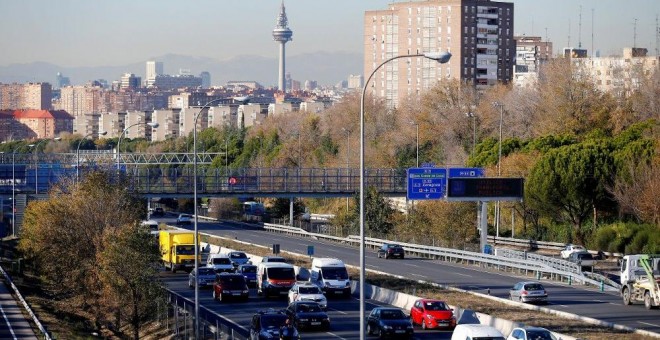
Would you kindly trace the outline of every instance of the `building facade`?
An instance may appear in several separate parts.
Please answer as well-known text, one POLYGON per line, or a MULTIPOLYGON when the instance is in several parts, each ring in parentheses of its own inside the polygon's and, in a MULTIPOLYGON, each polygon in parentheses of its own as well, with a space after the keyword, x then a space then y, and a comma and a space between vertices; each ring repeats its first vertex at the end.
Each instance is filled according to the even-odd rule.
POLYGON ((161 75, 164 74, 163 64, 162 62, 154 61, 147 61, 146 63, 145 82, 145 87, 149 87, 153 86, 154 83, 157 75, 161 75))
POLYGON ((452 59, 445 64, 421 57, 402 58, 386 63, 374 76, 369 85, 373 95, 385 98, 389 107, 397 107, 401 101, 410 96, 415 96, 428 89, 441 79, 459 79, 479 87, 491 86, 499 82, 507 83, 512 80, 515 55, 515 43, 513 39, 513 25, 514 7, 512 3, 498 2, 487 0, 418 0, 390 4, 388 9, 364 12, 364 44, 365 48, 364 75, 370 75, 376 67, 389 58, 402 55, 412 55, 445 51, 452 53, 452 59))
POLYGON ((62 133, 71 133, 73 130, 73 117, 65 111, 53 110, 15 110, 12 115, 18 123, 19 128, 14 131, 17 135, 13 139, 28 139, 37 138, 39 139, 56 137, 62 133))
POLYGON ((538 74, 541 66, 552 58, 553 47, 552 42, 542 41, 541 37, 528 36, 518 36, 514 38, 516 45, 516 55, 514 73, 514 85, 522 87, 533 86, 538 79, 538 74))
POLYGON ((0 84, 0 110, 27 110, 31 109, 36 110, 48 110, 52 109, 52 86, 48 83, 33 83, 15 84, 0 84))

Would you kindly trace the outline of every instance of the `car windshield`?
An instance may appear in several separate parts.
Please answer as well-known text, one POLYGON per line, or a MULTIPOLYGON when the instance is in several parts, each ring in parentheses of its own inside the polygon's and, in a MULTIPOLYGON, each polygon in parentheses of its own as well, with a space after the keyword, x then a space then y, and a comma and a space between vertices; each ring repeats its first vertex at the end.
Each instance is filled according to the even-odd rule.
POLYGON ((275 328, 279 329, 281 326, 285 325, 286 319, 287 321, 287 315, 277 314, 275 315, 263 315, 261 319, 261 323, 263 328, 266 329, 271 329, 275 328))
POLYGON ((218 257, 220 258, 214 258, 212 259, 212 263, 215 265, 230 265, 231 263, 232 262, 228 259, 230 258, 218 257))
POLYGON ((386 246, 391 249, 392 248, 401 248, 401 245, 395 244, 390 244, 386 246))
POLYGON ((230 256, 230 258, 235 259, 243 259, 247 258, 246 254, 244 253, 231 253, 230 256))
POLYGON ((545 290, 541 284, 527 284, 524 286, 524 290, 531 291, 545 290))
POLYGON ((307 313, 314 313, 321 312, 321 311, 320 307, 316 304, 299 304, 296 311, 298 312, 307 313))
POLYGON ((295 280, 295 273, 293 268, 269 268, 268 270, 268 274, 269 278, 279 280, 295 280))
POLYGON ((548 331, 534 330, 527 330, 527 339, 530 340, 555 340, 555 338, 548 331))
POLYGON ((382 310, 381 313, 381 319, 391 320, 398 319, 402 319, 406 318, 406 317, 402 311, 398 310, 382 310))
POLYGON ((194 246, 192 245, 178 245, 180 246, 176 246, 176 254, 179 255, 194 255, 194 246))
POLYGON ((256 273, 256 266, 245 266, 240 270, 244 273, 256 273))
POLYGON ((190 215, 180 215, 179 218, 192 218, 192 216, 190 215))
POLYGON ((426 310, 431 311, 437 311, 450 310, 444 302, 436 301, 429 301, 424 304, 426 310))
POLYGON ((593 259, 593 256, 589 253, 581 253, 576 256, 580 259, 586 260, 590 260, 593 259))
POLYGON ((215 275, 215 271, 213 269, 209 268, 198 268, 199 275, 202 276, 215 275))
POLYGON ((322 269, 322 274, 323 278, 331 280, 344 280, 348 279, 348 274, 346 270, 346 268, 342 267, 337 268, 329 267, 325 267, 323 268, 322 269))
POLYGON ((311 286, 309 287, 299 287, 299 293, 302 294, 322 294, 320 290, 317 286, 311 286))
POLYGON ((270 258, 266 258, 266 262, 280 262, 284 263, 287 261, 283 258, 275 257, 268 257, 270 258))

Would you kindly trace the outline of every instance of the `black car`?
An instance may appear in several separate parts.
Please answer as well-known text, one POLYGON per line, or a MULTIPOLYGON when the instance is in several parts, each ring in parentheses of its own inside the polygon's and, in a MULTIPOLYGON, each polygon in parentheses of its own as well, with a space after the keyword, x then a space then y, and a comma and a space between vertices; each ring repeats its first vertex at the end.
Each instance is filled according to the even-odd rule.
POLYGON ((327 314, 322 309, 318 302, 311 301, 297 301, 290 303, 286 310, 287 316, 294 321, 294 325, 299 329, 316 329, 329 330, 330 326, 330 320, 327 314))
POLYGON ((409 317, 401 310, 397 308, 387 307, 376 307, 371 312, 367 321, 367 335, 376 335, 381 338, 390 337, 399 339, 404 338, 412 339, 414 333, 412 323, 409 317))
MULTIPOLYGON (((288 317, 284 311, 277 311, 272 309, 260 311, 253 315, 250 327, 250 340, 257 340, 276 339, 280 338, 280 330, 286 326, 288 317)), ((287 338, 295 339, 300 339, 297 329, 293 328, 293 334, 287 338)))
POLYGON ((378 250, 377 254, 378 258, 380 258, 384 257, 385 259, 394 258, 399 258, 403 259, 404 257, 404 250, 402 246, 398 244, 390 244, 386 243, 378 250))
POLYGON ((152 216, 157 217, 164 216, 164 209, 161 207, 155 207, 151 213, 152 216))

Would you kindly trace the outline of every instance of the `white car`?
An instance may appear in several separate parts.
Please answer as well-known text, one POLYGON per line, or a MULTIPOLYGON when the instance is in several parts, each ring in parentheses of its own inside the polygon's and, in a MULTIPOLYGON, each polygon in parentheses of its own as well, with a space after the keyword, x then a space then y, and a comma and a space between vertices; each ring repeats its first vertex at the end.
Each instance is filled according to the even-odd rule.
POLYGON ((571 254, 575 252, 584 252, 588 250, 584 247, 579 245, 568 244, 570 245, 566 245, 564 249, 560 251, 561 258, 566 259, 568 259, 570 255, 571 254))
POLYGON ((323 310, 327 309, 327 300, 321 289, 316 285, 312 283, 308 282, 298 282, 292 286, 288 293, 288 300, 289 304, 295 301, 315 301, 320 305, 323 310))
POLYGON ((514 328, 510 334, 507 338, 507 340, 558 340, 548 329, 537 327, 523 327, 521 328, 514 328))
POLYGON ((188 225, 192 224, 192 222, 193 216, 189 214, 181 214, 177 217, 176 221, 176 225, 188 225))
POLYGON ((209 254, 207 261, 207 267, 212 268, 216 273, 227 272, 234 272, 235 268, 230 258, 225 254, 209 254))

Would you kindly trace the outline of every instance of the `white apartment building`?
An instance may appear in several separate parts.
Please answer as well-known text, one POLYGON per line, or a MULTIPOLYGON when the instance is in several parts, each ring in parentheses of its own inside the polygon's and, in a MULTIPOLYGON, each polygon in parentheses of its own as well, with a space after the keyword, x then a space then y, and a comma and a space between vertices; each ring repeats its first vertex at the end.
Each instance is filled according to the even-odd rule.
MULTIPOLYGON (((107 131, 105 138, 116 138, 120 137, 125 126, 126 113, 110 112, 98 114, 98 121, 99 131, 107 131)), ((135 138, 135 126, 132 131, 127 131, 124 137, 127 138, 135 138)))
POLYGON ((238 105, 238 120, 243 123, 238 127, 249 127, 260 124, 264 121, 267 116, 266 113, 261 114, 261 106, 258 104, 249 104, 245 105, 238 105))
POLYGON ((163 141, 169 138, 174 138, 179 137, 179 109, 167 109, 165 110, 154 110, 151 117, 151 122, 158 123, 159 127, 152 130, 152 141, 163 141))
POLYGON ((293 107, 291 103, 283 102, 285 103, 270 103, 268 106, 268 116, 276 116, 289 113, 293 111, 293 107))
POLYGON ((321 102, 301 102, 300 105, 300 112, 320 113, 325 110, 325 104, 321 102))
POLYGON ((230 126, 237 127, 237 106, 232 107, 228 105, 224 105, 222 106, 217 106, 209 108, 208 113, 208 127, 215 127, 221 129, 225 126, 230 126))

